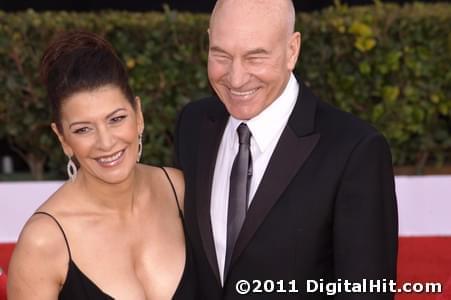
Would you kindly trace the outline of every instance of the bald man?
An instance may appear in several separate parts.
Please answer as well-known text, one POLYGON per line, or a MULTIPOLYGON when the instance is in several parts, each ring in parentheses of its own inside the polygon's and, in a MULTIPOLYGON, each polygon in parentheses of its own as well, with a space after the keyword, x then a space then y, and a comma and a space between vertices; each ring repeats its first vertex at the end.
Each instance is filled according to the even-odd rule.
POLYGON ((332 294, 334 299, 393 299, 389 284, 395 278, 397 251, 397 210, 390 150, 383 136, 368 124, 319 100, 293 72, 300 52, 301 34, 294 31, 295 13, 292 2, 288 0, 218 0, 212 13, 209 28, 208 76, 215 95, 187 105, 180 114, 176 132, 176 163, 184 171, 186 183, 185 217, 188 236, 193 246, 201 288, 206 299, 240 299, 250 297, 257 299, 329 299, 332 294))

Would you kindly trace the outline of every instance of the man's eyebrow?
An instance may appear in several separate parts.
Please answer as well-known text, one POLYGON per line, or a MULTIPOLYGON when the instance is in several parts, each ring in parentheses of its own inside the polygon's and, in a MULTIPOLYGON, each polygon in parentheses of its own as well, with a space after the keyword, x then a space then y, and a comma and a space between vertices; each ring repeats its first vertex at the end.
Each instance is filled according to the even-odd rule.
POLYGON ((213 52, 218 52, 226 54, 228 54, 226 51, 221 48, 217 46, 211 46, 209 50, 213 52))
POLYGON ((261 54, 268 55, 270 52, 263 48, 258 48, 251 50, 247 52, 246 51, 246 56, 253 55, 261 54))
MULTIPOLYGON (((267 50, 263 48, 257 48, 247 51, 245 54, 245 56, 262 54, 265 55, 267 55, 271 53, 267 50)), ((229 55, 228 52, 219 47, 215 46, 211 46, 213 47, 210 47, 210 51, 215 52, 223 53, 229 55)))

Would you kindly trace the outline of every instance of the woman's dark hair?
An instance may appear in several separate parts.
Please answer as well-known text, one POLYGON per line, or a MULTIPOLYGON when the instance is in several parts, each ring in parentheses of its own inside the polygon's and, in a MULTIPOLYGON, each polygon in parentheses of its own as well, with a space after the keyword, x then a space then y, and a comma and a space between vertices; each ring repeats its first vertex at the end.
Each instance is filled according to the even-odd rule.
POLYGON ((63 101, 75 93, 83 91, 91 91, 106 85, 113 85, 119 88, 135 110, 136 108, 136 103, 130 87, 128 83, 128 77, 126 68, 110 43, 102 37, 94 33, 83 31, 74 31, 59 34, 49 45, 42 56, 39 69, 41 78, 46 87, 49 100, 51 105, 53 120, 62 133, 61 116, 61 109, 63 101))

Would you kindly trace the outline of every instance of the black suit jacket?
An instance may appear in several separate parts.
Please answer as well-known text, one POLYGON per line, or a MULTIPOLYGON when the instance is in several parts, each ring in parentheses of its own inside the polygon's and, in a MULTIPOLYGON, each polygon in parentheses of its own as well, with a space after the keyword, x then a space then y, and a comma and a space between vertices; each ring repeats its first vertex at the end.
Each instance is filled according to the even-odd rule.
MULTIPOLYGON (((257 299, 330 299, 325 292, 307 293, 307 280, 330 282, 345 281, 360 282, 364 279, 395 279, 397 254, 397 209, 390 151, 385 139, 372 127, 355 117, 317 99, 301 81, 296 105, 282 134, 251 204, 233 254, 230 271, 221 289, 210 216, 210 199, 213 175, 217 152, 229 114, 218 98, 211 97, 187 105, 180 114, 176 131, 176 164, 184 171, 186 184, 185 199, 185 215, 187 231, 193 245, 201 287, 206 299, 240 299, 250 297, 257 299), (284 280, 285 289, 289 290, 288 281, 295 280, 299 293, 251 293, 245 296, 239 295, 235 289, 236 282, 243 279, 249 280, 254 289, 258 284, 252 280, 284 280)), ((363 294, 337 293, 333 299, 393 299, 392 294, 363 294)))

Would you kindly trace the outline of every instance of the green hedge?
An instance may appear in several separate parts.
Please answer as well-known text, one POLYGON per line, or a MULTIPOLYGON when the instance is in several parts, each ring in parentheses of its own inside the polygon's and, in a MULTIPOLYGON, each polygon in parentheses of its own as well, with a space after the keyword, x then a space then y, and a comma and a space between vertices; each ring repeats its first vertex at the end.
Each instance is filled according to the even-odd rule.
MULTIPOLYGON (((297 15, 297 26, 302 35, 302 51, 296 72, 322 98, 369 121, 382 131, 388 139, 393 151, 395 165, 414 165, 421 169, 425 165, 451 163, 451 4, 397 6, 377 4, 373 6, 352 8, 339 6, 315 13, 297 15)), ((103 34, 116 48, 128 66, 134 92, 142 98, 146 124, 143 162, 166 165, 171 162, 172 134, 177 112, 187 102, 211 93, 206 74, 207 37, 208 15, 179 13, 168 10, 164 13, 140 13, 118 12, 84 13, 53 12, 37 13, 32 10, 15 14, 0 12, 0 131, 0 138, 7 138, 28 163, 36 178, 41 177, 44 164, 54 173, 62 174, 66 161, 56 139, 49 129, 49 110, 44 91, 38 80, 37 65, 43 50, 53 35, 62 30, 83 28, 103 34)))

